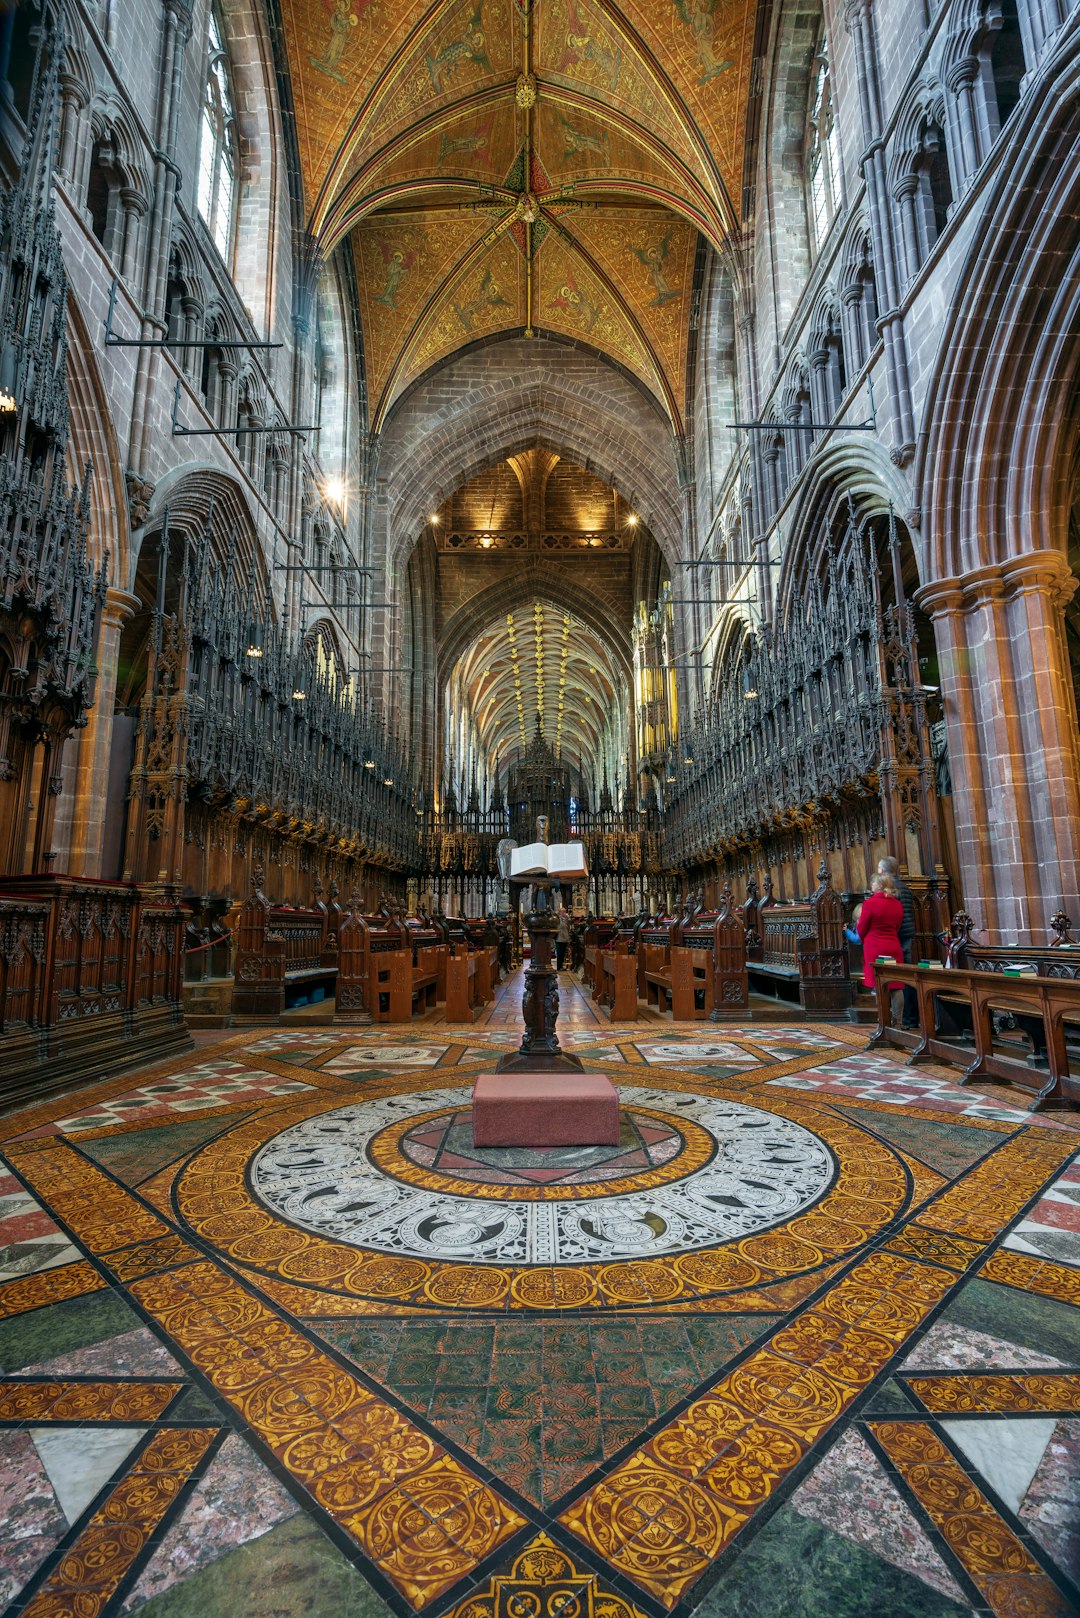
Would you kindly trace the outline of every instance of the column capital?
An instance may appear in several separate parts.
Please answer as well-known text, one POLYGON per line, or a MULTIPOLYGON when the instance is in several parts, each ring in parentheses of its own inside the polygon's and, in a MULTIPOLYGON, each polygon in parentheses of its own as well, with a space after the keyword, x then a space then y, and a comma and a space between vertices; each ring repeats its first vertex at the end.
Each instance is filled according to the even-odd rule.
POLYGON ((1033 551, 956 576, 930 581, 915 592, 915 603, 933 618, 957 612, 970 612, 991 602, 1029 594, 1047 594, 1057 606, 1064 606, 1072 597, 1080 582, 1073 573, 1065 556, 1056 550, 1043 549, 1033 551))
POLYGON ((120 628, 142 608, 142 602, 138 596, 124 590, 113 587, 107 587, 102 615, 102 621, 111 627, 120 628))
POLYGON ((1027 553, 1004 562, 1001 567, 1002 576, 1011 595, 1047 592, 1057 606, 1064 607, 1072 598, 1079 583, 1065 556, 1060 551, 1045 549, 1027 553))

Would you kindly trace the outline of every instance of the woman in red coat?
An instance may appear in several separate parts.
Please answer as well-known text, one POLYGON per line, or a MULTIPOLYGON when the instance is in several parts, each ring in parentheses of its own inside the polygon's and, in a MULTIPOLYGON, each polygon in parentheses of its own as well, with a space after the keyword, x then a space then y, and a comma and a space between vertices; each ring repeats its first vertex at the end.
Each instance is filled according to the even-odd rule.
MULTIPOLYGON (((879 955, 891 956, 897 962, 903 962, 903 950, 899 937, 899 928, 903 920, 903 906, 896 892, 895 883, 890 876, 878 874, 873 878, 871 895, 862 905, 856 928, 863 945, 864 985, 871 989, 875 987, 874 962, 879 955)), ((900 983, 891 983, 890 989, 901 988, 900 983)))

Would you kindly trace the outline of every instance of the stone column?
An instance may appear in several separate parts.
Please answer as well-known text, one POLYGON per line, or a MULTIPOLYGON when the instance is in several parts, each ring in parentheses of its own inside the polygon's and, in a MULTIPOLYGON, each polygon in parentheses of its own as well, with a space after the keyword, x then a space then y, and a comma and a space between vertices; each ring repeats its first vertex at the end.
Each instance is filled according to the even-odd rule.
POLYGON ((102 612, 96 658, 98 669, 94 705, 89 714, 88 723, 81 735, 75 770, 74 797, 71 813, 69 855, 67 867, 71 874, 92 877, 100 876, 111 750, 120 642, 124 624, 141 608, 139 598, 119 589, 109 588, 102 612))
POLYGON ((1046 942, 1050 915, 1063 904, 1068 911, 1080 893, 1080 741, 1062 611, 1078 585, 1063 554, 1042 550, 923 587, 916 600, 935 622, 954 791, 953 802, 965 909, 999 942, 1046 942))

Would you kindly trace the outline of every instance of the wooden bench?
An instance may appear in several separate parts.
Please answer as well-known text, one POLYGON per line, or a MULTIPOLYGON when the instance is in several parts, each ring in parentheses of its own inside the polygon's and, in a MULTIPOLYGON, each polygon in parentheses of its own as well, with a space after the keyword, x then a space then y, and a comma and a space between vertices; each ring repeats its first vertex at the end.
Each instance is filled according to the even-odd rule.
POLYGON ((1029 1111, 1073 1110, 1080 1106, 1080 1079, 1070 1072, 1065 1026, 1073 1026, 1075 1040, 1080 1041, 1080 980, 1073 977, 1005 977, 1002 972, 896 964, 875 973, 878 1025, 867 1049, 886 1043, 909 1051, 908 1065, 934 1060, 963 1068, 959 1083, 981 1078, 1000 1078, 1035 1095, 1029 1111), (1045 1059, 1010 1050, 994 1028, 994 1014, 1003 1013, 1041 1024, 1045 1059), (892 1025, 890 983, 913 986, 917 997, 919 1028, 913 1031, 892 1025), (969 1041, 942 1027, 942 1009, 956 1007, 966 1011, 971 1033, 969 1041))
POLYGON ((325 905, 303 908, 271 904, 262 890, 263 870, 258 866, 252 874, 249 898, 230 915, 236 943, 232 1011, 235 1018, 276 1022, 287 1007, 335 993, 338 965, 338 945, 332 934, 325 905))
POLYGON ((648 1006, 652 1006, 663 1012, 670 1010, 672 1003, 672 944, 677 935, 677 923, 673 918, 652 919, 641 927, 637 935, 638 983, 639 996, 648 1006))
POLYGON ((480 954, 462 945, 456 945, 447 961, 445 1018, 448 1023, 473 1023, 478 1005, 482 1004, 478 979, 479 974, 480 954))
POLYGON ((582 984, 589 989, 595 999, 599 958, 604 949, 609 946, 617 925, 615 917, 589 918, 584 926, 582 956, 582 984))
POLYGON ((745 930, 742 917, 734 903, 730 888, 725 887, 718 911, 699 911, 679 927, 679 941, 671 946, 672 992, 672 1014, 675 1021, 709 1019, 717 1021, 740 1015, 748 1006, 748 985, 745 930))
POLYGON ((818 873, 818 888, 807 902, 781 905, 769 902, 769 895, 758 903, 751 916, 755 939, 748 951, 747 972, 760 988, 797 1002, 809 1016, 828 1016, 848 1010, 854 1003, 855 992, 848 966, 842 900, 832 887, 827 864, 823 858, 818 873))
POLYGON ((609 1007, 612 1021, 632 1021, 638 1018, 637 965, 635 957, 625 950, 610 949, 599 953, 599 969, 601 976, 601 994, 596 998, 609 1007))

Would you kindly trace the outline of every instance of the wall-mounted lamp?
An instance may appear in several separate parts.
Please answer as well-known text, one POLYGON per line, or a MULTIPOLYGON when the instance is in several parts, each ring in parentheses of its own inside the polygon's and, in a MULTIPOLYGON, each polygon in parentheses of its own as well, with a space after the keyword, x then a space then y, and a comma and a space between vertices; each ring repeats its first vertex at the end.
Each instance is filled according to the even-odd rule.
POLYGON ((248 627, 247 636, 247 644, 245 654, 249 659, 261 659, 263 655, 263 631, 262 626, 253 624, 248 627))

